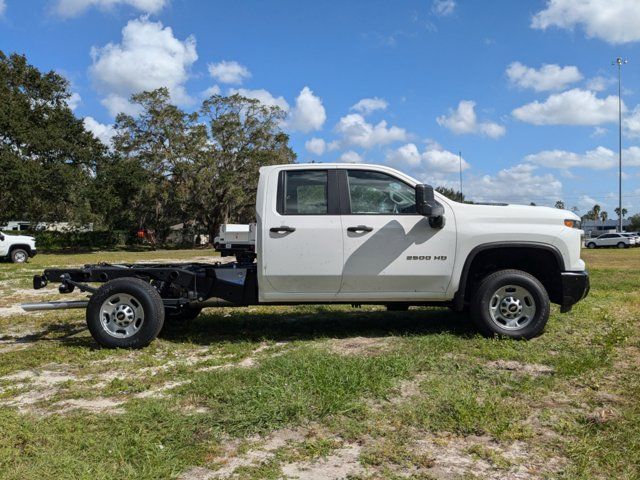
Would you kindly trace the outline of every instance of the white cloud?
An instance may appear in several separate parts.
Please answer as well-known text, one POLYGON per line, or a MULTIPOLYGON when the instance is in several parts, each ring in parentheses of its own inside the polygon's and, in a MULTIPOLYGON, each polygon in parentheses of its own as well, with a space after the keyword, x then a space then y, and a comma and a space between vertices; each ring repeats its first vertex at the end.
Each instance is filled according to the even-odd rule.
POLYGON ((0 0, 0 16, 3 16, 6 10, 6 4, 5 0, 0 0))
POLYGON ((278 106, 285 112, 289 111, 289 103, 281 96, 275 97, 268 91, 264 89, 256 89, 254 90, 241 88, 239 89, 230 89, 229 94, 238 94, 244 97, 259 100, 263 104, 269 106, 278 106))
POLYGON ((450 130, 456 134, 468 134, 475 133, 482 134, 495 139, 504 135, 506 131, 505 127, 493 122, 478 122, 475 110, 476 102, 468 100, 461 100, 456 110, 449 109, 449 114, 437 117, 438 124, 450 130))
POLYGON ((618 100, 616 96, 609 96, 605 98, 598 98, 593 92, 580 89, 573 89, 557 94, 552 94, 542 103, 536 101, 515 109, 512 113, 519 120, 536 125, 596 125, 616 121, 618 117, 618 100))
POLYGON ((363 158, 356 152, 351 150, 345 152, 339 157, 338 161, 342 162, 343 163, 363 163, 363 158))
POLYGON ((312 138, 305 142, 305 146, 306 150, 318 156, 323 155, 327 148, 325 140, 318 138, 312 138))
MULTIPOLYGON (((550 168, 567 169, 578 167, 599 170, 609 169, 618 165, 618 153, 602 146, 599 146, 594 149, 588 151, 583 154, 562 150, 548 150, 526 156, 524 161, 550 168)), ((635 167, 640 166, 640 147, 633 146, 623 150, 623 165, 627 167, 635 167)))
POLYGON ((456 2, 453 0, 434 0, 432 4, 431 11, 434 15, 439 16, 447 16, 452 15, 456 7, 456 2))
POLYGON ((591 91, 598 92, 602 91, 606 89, 614 83, 615 83, 615 79, 611 77, 596 76, 590 79, 586 83, 586 88, 591 91))
POLYGON ((81 102, 81 97, 78 93, 74 92, 73 92, 69 98, 67 100, 67 104, 72 111, 74 111, 81 102))
POLYGON ((606 128, 598 126, 597 125, 594 129, 594 130, 591 135, 591 137, 600 137, 606 134, 608 131, 606 128))
POLYGON ((486 175, 479 178, 468 179, 465 183, 464 194, 475 201, 486 202, 510 202, 527 204, 532 201, 543 204, 555 202, 556 199, 561 198, 562 184, 553 174, 536 175, 537 166, 524 163, 500 171, 495 175, 486 175))
POLYGON ((217 85, 212 85, 206 89, 202 92, 202 96, 206 98, 216 95, 220 95, 222 93, 221 88, 217 85))
POLYGON ((613 44, 620 44, 640 40, 640 2, 636 0, 548 0, 545 8, 533 16, 531 24, 532 28, 545 30, 550 27, 555 27, 571 30, 580 25, 584 30, 587 37, 600 39, 613 44))
POLYGON ((314 130, 319 130, 323 125, 326 119, 326 113, 321 99, 315 95, 309 87, 305 86, 296 99, 295 105, 292 109, 287 123, 290 129, 300 131, 307 133, 314 130))
POLYGON ((77 16, 81 14, 88 9, 92 7, 96 7, 102 10, 107 10, 113 8, 118 5, 128 5, 142 12, 154 14, 163 9, 169 2, 169 0, 58 0, 55 6, 55 12, 59 15, 66 18, 77 16))
POLYGON ((244 66, 235 61, 222 61, 218 63, 212 63, 208 65, 208 71, 211 76, 222 83, 229 84, 241 84, 246 79, 251 77, 250 71, 244 66))
POLYGON ((376 97, 371 98, 366 98, 362 99, 350 108, 350 110, 359 112, 365 116, 377 110, 384 110, 388 107, 388 103, 386 100, 376 97))
POLYGON ((513 62, 508 67, 506 71, 507 76, 512 83, 522 88, 531 88, 536 91, 559 90, 564 89, 568 84, 580 81, 583 77, 577 67, 573 66, 566 66, 562 67, 555 64, 544 64, 538 69, 526 66, 518 62, 513 62))
POLYGON ((171 27, 163 27, 162 23, 149 21, 146 16, 128 22, 122 31, 122 42, 118 44, 110 43, 102 47, 93 47, 91 51, 93 62, 90 71, 96 86, 105 96, 102 102, 109 110, 112 115, 125 111, 129 96, 134 93, 164 87, 168 88, 173 101, 183 105, 192 101, 183 87, 189 76, 189 68, 197 60, 196 41, 191 36, 182 41, 174 37, 171 27))
POLYGON ((407 132, 402 128, 395 126, 387 127, 387 122, 384 120, 375 125, 368 123, 361 114, 353 113, 345 116, 341 118, 336 126, 336 132, 342 136, 341 144, 350 145, 354 145, 366 148, 370 148, 377 145, 383 145, 398 141, 404 141, 407 137, 407 132))
POLYGON ((111 147, 111 142, 116 133, 116 131, 113 125, 103 124, 95 120, 94 117, 86 116, 83 121, 85 128, 94 134, 94 136, 104 143, 106 146, 111 147))
POLYGON ((637 105, 631 113, 623 118, 623 127, 627 135, 633 137, 640 137, 640 105, 637 105))
MULTIPOLYGON (((428 175, 457 173, 460 169, 460 157, 455 153, 445 150, 438 144, 434 142, 429 142, 423 152, 420 152, 417 146, 413 143, 409 143, 387 153, 387 162, 402 168, 404 167, 413 170, 419 170, 428 175)), ((466 170, 471 167, 466 160, 462 159, 462 170, 466 170)))

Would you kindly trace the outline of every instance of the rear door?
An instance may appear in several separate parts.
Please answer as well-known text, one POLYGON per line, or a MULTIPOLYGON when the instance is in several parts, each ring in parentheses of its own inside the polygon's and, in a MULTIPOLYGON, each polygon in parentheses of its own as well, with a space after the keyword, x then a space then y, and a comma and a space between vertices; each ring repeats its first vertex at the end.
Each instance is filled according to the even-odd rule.
POLYGON ((353 169, 339 169, 340 202, 343 209, 344 268, 339 297, 345 300, 361 300, 374 299, 394 301, 417 299, 425 300, 443 298, 453 271, 456 239, 455 219, 450 208, 445 204, 446 225, 443 229, 432 228, 427 218, 416 213, 415 198, 415 188, 404 181, 389 174, 373 170, 353 169))
POLYGON ((341 218, 339 213, 336 168, 285 169, 277 172, 277 193, 267 205, 265 215, 261 223, 262 254, 260 271, 262 276, 259 280, 261 301, 288 301, 333 299, 340 288, 343 262, 343 244, 341 218))

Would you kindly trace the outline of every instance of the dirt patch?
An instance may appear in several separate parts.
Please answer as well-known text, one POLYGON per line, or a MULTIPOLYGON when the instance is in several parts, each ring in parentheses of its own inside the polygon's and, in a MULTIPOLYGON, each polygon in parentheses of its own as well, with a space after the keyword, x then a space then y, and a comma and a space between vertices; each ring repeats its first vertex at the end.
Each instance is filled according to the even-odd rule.
POLYGON ((109 398, 97 397, 99 398, 85 399, 70 399, 54 403, 52 407, 57 414, 64 414, 76 410, 81 410, 92 413, 103 413, 120 414, 124 413, 124 409, 120 408, 125 402, 109 398))
POLYGON ((391 337, 353 337, 341 339, 333 339, 328 342, 329 348, 332 352, 342 355, 359 355, 370 356, 379 355, 390 350, 395 339, 391 337))
POLYGON ((357 444, 350 444, 342 448, 335 450, 330 456, 313 461, 288 463, 282 466, 282 474, 288 478, 302 480, 337 480, 354 477, 353 476, 362 474, 366 471, 360 463, 359 458, 362 447, 357 444))
POLYGON ((555 373, 555 369, 550 366, 539 364, 523 363, 511 360, 497 360, 486 363, 486 365, 490 368, 535 376, 550 375, 555 373))
POLYGON ((529 450, 524 442, 517 441, 510 443, 500 443, 488 436, 446 437, 428 437, 418 440, 415 445, 416 451, 427 455, 433 459, 432 465, 426 470, 431 478, 444 479, 463 477, 467 476, 471 473, 476 477, 491 480, 511 479, 516 480, 530 480, 544 478, 558 471, 562 463, 559 459, 539 457, 529 450))
POLYGON ((255 436, 245 440, 250 443, 250 448, 243 448, 244 453, 239 454, 238 449, 243 442, 237 441, 228 443, 223 455, 213 461, 221 466, 215 470, 211 470, 211 475, 205 478, 217 479, 229 477, 233 475, 238 468, 258 466, 274 457, 276 450, 285 446, 289 443, 298 443, 304 441, 310 431, 305 428, 298 428, 296 429, 284 429, 278 430, 265 437, 255 436))
POLYGON ((211 366, 207 366, 197 369, 198 372, 202 372, 218 370, 223 370, 233 368, 248 368, 255 367, 258 358, 262 352, 285 345, 288 342, 278 342, 274 344, 263 343, 255 349, 245 358, 237 362, 232 362, 224 364, 211 366))

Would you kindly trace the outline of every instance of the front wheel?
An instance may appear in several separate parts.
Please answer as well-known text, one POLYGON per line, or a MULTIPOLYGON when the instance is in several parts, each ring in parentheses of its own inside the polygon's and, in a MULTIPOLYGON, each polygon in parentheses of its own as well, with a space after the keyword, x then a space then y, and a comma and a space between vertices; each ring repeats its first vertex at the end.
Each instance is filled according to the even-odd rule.
POLYGON ((480 284, 473 297, 471 304, 471 313, 473 321, 482 334, 489 336, 498 335, 518 339, 528 339, 536 337, 542 333, 549 317, 550 309, 550 302, 544 286, 533 276, 523 271, 517 270, 501 270, 487 276, 480 284))
POLYGON ((12 250, 11 255, 11 259, 13 263, 26 263, 28 259, 28 254, 26 250, 19 248, 17 248, 12 250))
POLYGON ((589 242, 587 245, 588 248, 590 249, 594 249, 596 248, 596 244, 593 242, 589 242))
POLYGON ((110 348, 141 348, 147 345, 156 338, 163 326, 165 313, 162 300, 156 289, 149 283, 137 278, 130 277, 112 280, 104 284, 90 298, 86 313, 87 325, 94 339, 102 346, 110 348))
POLYGON ((624 242, 620 242, 617 244, 617 248, 621 249, 626 248, 626 244, 624 242))

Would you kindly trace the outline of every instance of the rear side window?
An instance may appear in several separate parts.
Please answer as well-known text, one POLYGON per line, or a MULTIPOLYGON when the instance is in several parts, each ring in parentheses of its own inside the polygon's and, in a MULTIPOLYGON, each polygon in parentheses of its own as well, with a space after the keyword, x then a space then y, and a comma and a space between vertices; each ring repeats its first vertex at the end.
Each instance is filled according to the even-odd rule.
POLYGON ((328 212, 328 172, 325 170, 305 170, 301 171, 288 171, 282 172, 282 176, 280 180, 277 210, 280 214, 287 215, 326 215, 328 212))

